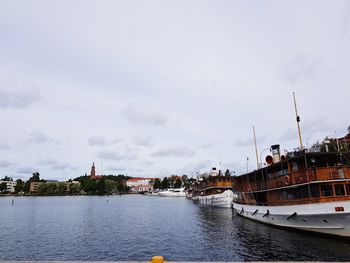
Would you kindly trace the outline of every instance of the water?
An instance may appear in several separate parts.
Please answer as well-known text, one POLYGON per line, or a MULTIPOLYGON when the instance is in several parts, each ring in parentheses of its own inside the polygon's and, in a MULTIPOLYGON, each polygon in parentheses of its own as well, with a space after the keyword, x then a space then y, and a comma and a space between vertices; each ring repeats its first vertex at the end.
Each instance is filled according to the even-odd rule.
POLYGON ((0 197, 0 260, 148 260, 154 255, 163 255, 167 260, 212 261, 295 260, 350 261, 350 242, 303 232, 289 231, 254 222, 234 215, 231 209, 217 209, 201 207, 184 198, 167 198, 133 195, 121 196, 39 197, 17 197, 11 206, 12 197, 0 197))

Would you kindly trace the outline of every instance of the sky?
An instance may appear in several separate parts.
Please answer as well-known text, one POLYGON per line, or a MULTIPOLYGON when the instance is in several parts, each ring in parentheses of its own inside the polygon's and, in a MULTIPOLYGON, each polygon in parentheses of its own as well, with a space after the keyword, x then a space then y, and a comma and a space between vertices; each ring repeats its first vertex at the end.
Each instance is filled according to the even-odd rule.
POLYGON ((350 1, 222 1, 181 1, 115 1, 67 0, 53 1, 0 0, 0 177, 9 176, 26 180, 37 170, 44 179, 65 180, 90 173, 91 164, 95 162, 97 174, 124 174, 135 177, 162 177, 174 174, 194 176, 215 167, 238 174, 257 169, 252 126, 256 130, 258 154, 263 160, 269 152, 267 148, 274 144, 281 144, 281 150, 292 150, 299 146, 293 100, 293 91, 296 96, 304 145, 309 147, 327 137, 343 137, 350 123, 348 115, 350 111, 350 1))

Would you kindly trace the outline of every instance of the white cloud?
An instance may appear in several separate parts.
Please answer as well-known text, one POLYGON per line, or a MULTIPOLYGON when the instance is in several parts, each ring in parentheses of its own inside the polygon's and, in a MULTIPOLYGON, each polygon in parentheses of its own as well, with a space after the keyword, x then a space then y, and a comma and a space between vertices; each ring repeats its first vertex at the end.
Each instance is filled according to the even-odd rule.
POLYGON ((103 136, 93 136, 88 138, 88 142, 90 146, 110 146, 116 144, 117 144, 121 141, 118 139, 108 139, 103 136))
POLYGON ((173 148, 166 148, 158 150, 152 153, 151 154, 152 157, 192 157, 196 152, 185 147, 175 147, 173 148))
POLYGON ((29 135, 29 141, 34 144, 43 144, 48 143, 59 144, 59 140, 58 140, 54 138, 48 137, 45 133, 41 132, 34 132, 29 135))
POLYGON ((8 80, 0 80, 0 109, 23 109, 27 108, 37 101, 41 98, 40 93, 38 89, 33 87, 20 87, 18 84, 8 80))
POLYGON ((156 125, 154 126, 164 125, 167 121, 163 115, 156 113, 148 113, 144 111, 142 112, 132 108, 124 108, 122 112, 122 116, 124 116, 130 123, 138 125, 156 125))

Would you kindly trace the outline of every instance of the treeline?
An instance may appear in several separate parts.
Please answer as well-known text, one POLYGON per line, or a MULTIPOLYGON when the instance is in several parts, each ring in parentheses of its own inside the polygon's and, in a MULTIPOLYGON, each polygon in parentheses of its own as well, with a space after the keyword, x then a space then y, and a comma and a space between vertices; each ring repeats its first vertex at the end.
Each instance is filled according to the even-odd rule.
MULTIPOLYGON (((126 185, 126 180, 132 177, 125 176, 120 174, 116 176, 114 175, 106 175, 101 178, 96 180, 92 180, 88 175, 80 176, 72 180, 65 182, 58 182, 48 181, 40 178, 40 174, 36 171, 26 182, 20 179, 16 180, 15 193, 20 194, 30 194, 30 184, 33 182, 37 182, 41 184, 38 184, 36 195, 56 195, 79 194, 101 194, 125 193, 131 190, 126 185)), ((6 194, 7 187, 6 182, 0 184, 0 193, 6 194)), ((13 181, 13 179, 9 177, 5 176, 2 181, 13 181)))
POLYGON ((80 186, 81 190, 88 194, 106 194, 121 193, 125 193, 129 191, 130 189, 126 184, 127 179, 131 178, 123 175, 113 176, 115 175, 108 175, 106 176, 102 176, 102 178, 95 180, 91 179, 90 176, 81 176, 74 179, 74 181, 78 181, 81 183, 80 186))
POLYGON ((188 179, 187 175, 179 176, 173 175, 169 177, 165 177, 162 179, 156 178, 154 181, 153 188, 156 189, 178 188, 184 187, 188 185, 192 182, 196 180, 192 178, 188 179))

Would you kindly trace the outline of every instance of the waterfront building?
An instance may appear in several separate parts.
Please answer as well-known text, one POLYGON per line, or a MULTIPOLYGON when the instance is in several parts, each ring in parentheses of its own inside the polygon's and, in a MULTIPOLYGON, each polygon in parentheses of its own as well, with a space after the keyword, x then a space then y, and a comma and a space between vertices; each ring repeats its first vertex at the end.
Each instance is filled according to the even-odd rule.
POLYGON ((30 194, 34 194, 37 193, 38 188, 41 183, 42 185, 42 182, 31 182, 30 185, 30 194))
POLYGON ((129 187, 131 192, 138 192, 153 191, 153 184, 155 179, 153 178, 132 178, 128 180, 127 181, 126 185, 129 187))
POLYGON ((0 180, 0 184, 5 183, 6 183, 6 192, 10 193, 14 193, 15 191, 15 187, 17 184, 17 182, 15 181, 6 181, 0 180))

